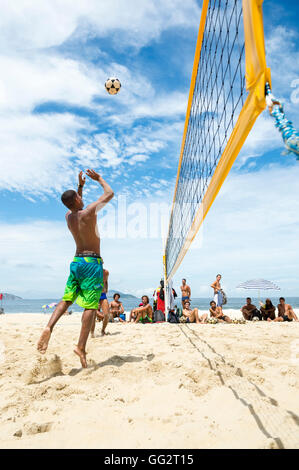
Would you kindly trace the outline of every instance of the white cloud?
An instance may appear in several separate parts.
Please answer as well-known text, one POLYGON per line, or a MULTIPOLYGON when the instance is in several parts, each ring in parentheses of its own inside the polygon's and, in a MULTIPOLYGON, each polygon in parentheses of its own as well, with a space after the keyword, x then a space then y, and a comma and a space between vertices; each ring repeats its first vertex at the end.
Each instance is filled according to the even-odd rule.
POLYGON ((277 281, 286 295, 296 295, 298 287, 298 275, 299 203, 297 195, 298 189, 299 167, 295 165, 284 169, 279 167, 265 168, 261 171, 244 174, 230 174, 224 184, 206 219, 202 230, 203 242, 201 249, 190 249, 175 278, 191 277, 194 291, 204 294, 203 286, 209 286, 218 272, 223 273, 223 282, 230 295, 238 296, 244 295, 234 287, 240 282, 252 278, 268 278, 273 281, 277 281), (293 282, 287 282, 290 277, 293 282))
POLYGON ((136 163, 144 162, 148 160, 150 156, 143 154, 136 155, 132 155, 134 156, 130 158, 129 163, 130 165, 134 165, 136 163))
MULTIPOLYGON (((275 96, 283 101, 284 105, 284 109, 287 117, 299 123, 299 112, 297 104, 291 102, 291 95, 293 91, 292 83, 298 76, 298 71, 299 53, 296 46, 299 36, 297 32, 283 26, 279 26, 271 29, 271 35, 266 40, 266 46, 267 64, 271 67, 272 89, 275 96)), ((271 117, 266 109, 259 117, 249 135, 234 168, 238 169, 244 165, 249 158, 255 158, 275 149, 280 153, 284 151, 284 144, 280 133, 275 126, 275 120, 271 117)))
POLYGON ((7 50, 18 49, 46 48, 60 45, 73 35, 80 38, 91 36, 103 37, 108 36, 120 49, 125 45, 131 45, 138 47, 145 45, 150 41, 159 37, 163 30, 173 27, 188 27, 193 26, 197 29, 200 16, 200 10, 195 0, 187 0, 183 2, 176 0, 164 0, 162 4, 159 0, 148 1, 144 0, 111 0, 107 2, 95 0, 47 0, 39 1, 31 0, 11 2, 0 0, 1 11, 0 24, 0 41, 7 50))
POLYGON ((292 80, 299 78, 298 69, 299 56, 298 43, 299 35, 297 31, 281 26, 271 29, 271 35, 266 40, 267 63, 271 67, 272 85, 273 92, 276 97, 283 100, 286 105, 286 110, 294 118, 299 119, 299 113, 297 103, 291 103, 290 98, 292 91, 292 80))
MULTIPOLYGON (((203 243, 201 248, 191 248, 185 258, 181 267, 175 276, 175 287, 177 288, 182 277, 186 277, 191 283, 193 296, 207 296, 211 295, 210 283, 218 272, 223 273, 223 284, 229 295, 242 296, 244 292, 234 289, 237 284, 250 278, 265 278, 278 283, 286 296, 296 295, 298 287, 298 274, 299 204, 297 194, 297 183, 299 176, 298 165, 291 168, 269 168, 259 172, 244 174, 230 174, 208 215, 203 230, 203 243)), ((64 221, 47 222, 37 220, 26 223, 14 224, 3 223, 0 232, 0 253, 2 290, 26 296, 61 296, 68 272, 68 265, 74 251, 74 244, 64 221)), ((104 214, 99 214, 99 227, 102 234, 101 249, 105 264, 111 274, 110 287, 139 294, 150 290, 159 280, 162 274, 162 242, 158 230, 153 230, 153 226, 160 223, 156 204, 150 210, 150 204, 170 200, 170 195, 165 193, 163 199, 156 197, 156 194, 136 201, 147 211, 147 225, 150 230, 145 238, 111 238, 105 228, 104 214)), ((111 211, 114 205, 109 205, 111 211)))
POLYGON ((256 158, 261 156, 265 153, 279 148, 278 153, 281 153, 284 149, 282 137, 276 128, 274 119, 265 110, 258 118, 253 128, 250 132, 244 145, 234 165, 234 169, 239 169, 251 158, 256 158))
POLYGON ((78 146, 79 132, 88 127, 88 121, 77 118, 73 115, 69 114, 35 115, 25 114, 14 115, 8 119, 0 114, 0 134, 1 148, 0 161, 1 166, 0 189, 7 189, 13 191, 18 191, 26 195, 37 195, 42 196, 61 190, 73 180, 75 169, 72 164, 71 160, 74 156, 73 149, 78 146))
MULTIPOLYGON (((96 129, 87 120, 68 113, 57 114, 53 113, 31 114, 35 107, 46 102, 60 102, 72 106, 83 106, 99 114, 102 120, 106 114, 108 120, 119 119, 127 113, 130 121, 129 127, 141 112, 134 114, 134 108, 138 106, 139 98, 133 85, 119 101, 126 111, 120 114, 112 110, 114 97, 110 97, 105 91, 103 85, 106 73, 103 69, 68 59, 46 55, 34 54, 28 57, 0 56, 0 65, 2 72, 0 79, 0 162, 3 170, 0 175, 0 188, 18 191, 29 195, 46 194, 61 190, 64 184, 72 179, 77 167, 74 163, 75 156, 80 167, 99 166, 117 168, 125 162, 131 165, 137 162, 144 162, 154 153, 164 148, 174 135, 178 124, 174 123, 163 126, 154 123, 150 133, 149 128, 138 126, 129 135, 124 122, 114 126, 115 130, 87 135, 96 129), (107 106, 92 103, 94 97, 101 94, 106 98, 107 106)), ((144 94, 143 102, 149 103, 147 112, 150 116, 150 107, 154 108, 161 98, 156 96, 149 82, 143 79, 143 84, 147 84, 148 95, 144 94)), ((170 109, 162 108, 158 112, 159 104, 153 112, 156 116, 165 112, 171 113, 171 102, 177 102, 177 94, 166 97, 170 109)), ((133 83, 133 75, 127 70, 127 79, 133 83)), ((174 116, 177 111, 173 108, 174 116)), ((122 67, 124 74, 126 69, 122 67)))
POLYGON ((34 107, 47 101, 64 102, 72 105, 89 106, 93 96, 100 93, 104 94, 103 83, 104 74, 100 71, 73 60, 44 54, 31 54, 26 57, 0 55, 0 62, 1 73, 0 82, 0 100, 2 112, 32 111, 34 107))
MULTIPOLYGON (((39 219, 28 223, 12 224, 1 223, 0 238, 0 267, 1 287, 2 291, 12 293, 29 298, 40 298, 51 297, 58 298, 62 296, 69 271, 69 265, 74 254, 74 243, 65 223, 56 221, 46 222, 39 219)), ((158 283, 162 273, 162 256, 160 239, 152 239, 144 240, 128 238, 124 239, 103 239, 101 245, 105 265, 110 272, 110 288, 138 294, 147 286, 158 283), (126 253, 124 263, 121 253, 126 253), (150 251, 154 256, 147 256, 150 251), (147 269, 143 270, 146 262, 147 269)), ((101 228, 101 219, 99 224, 101 228)))

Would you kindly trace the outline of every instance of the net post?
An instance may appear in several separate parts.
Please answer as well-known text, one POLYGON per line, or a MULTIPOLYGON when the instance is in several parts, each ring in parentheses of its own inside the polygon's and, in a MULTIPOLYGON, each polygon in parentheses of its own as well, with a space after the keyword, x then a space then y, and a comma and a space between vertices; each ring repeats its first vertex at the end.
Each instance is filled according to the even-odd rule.
MULTIPOLYGON (((215 24, 218 16, 212 21, 214 13, 220 7, 207 0, 203 0, 203 6, 189 94, 188 104, 177 175, 166 245, 167 279, 171 279, 178 268, 196 235, 216 197, 258 116, 266 108, 265 91, 265 85, 267 81, 271 86, 271 75, 266 63, 264 37, 262 8, 263 0, 249 0, 231 1, 236 12, 236 21, 241 18, 240 8, 243 15, 244 39, 237 49, 237 65, 226 75, 227 68, 218 67, 222 75, 222 84, 219 89, 216 80, 216 107, 211 98, 212 94, 203 95, 201 101, 201 84, 205 83, 202 77, 206 77, 206 69, 209 65, 212 71, 216 63, 213 58, 208 61, 206 57, 212 49, 209 40, 213 41, 215 30, 215 24), (176 207, 183 201, 195 195, 190 191, 187 195, 184 185, 193 178, 196 191, 197 210, 192 213, 193 223, 183 232, 181 222, 176 207), (225 88, 224 81, 234 79, 230 83, 231 87, 240 72, 240 85, 236 84, 236 91, 240 90, 238 99, 225 88), (231 129, 227 123, 228 117, 224 107, 221 115, 218 104, 222 99, 227 108, 228 95, 230 97, 232 112, 231 129), (199 138, 196 131, 206 127, 198 125, 194 132, 195 123, 209 123, 209 115, 213 115, 213 124, 205 134, 199 132, 199 138), (200 148, 200 159, 196 154, 193 143, 195 137, 200 148), (200 179, 205 187, 201 187, 195 180, 195 175, 200 179), (173 239, 177 236, 183 241, 174 245, 173 239), (245 51, 245 72, 242 68, 243 58, 243 51, 245 51), (248 94, 244 103, 243 96, 246 87, 248 94), (197 160, 193 166, 192 171, 190 170, 192 159, 197 160), (237 107, 239 102, 243 103, 241 110, 237 107), (215 125, 219 114, 218 127, 213 126, 215 125), (224 136, 219 132, 220 127, 224 136), (235 113, 237 119, 233 119, 235 113)), ((234 42, 238 44, 238 22, 234 42)), ((218 41, 215 47, 214 56, 219 58, 216 53, 217 45, 223 43, 218 41)), ((220 58, 222 59, 224 48, 223 44, 220 58)), ((234 61, 227 61, 231 68, 234 61)), ((222 2, 226 5, 230 2, 222 2)))
POLYGON ((164 252, 163 258, 164 276, 164 283, 165 301, 165 319, 167 322, 168 313, 170 308, 170 304, 169 299, 170 299, 169 290, 169 285, 167 277, 166 262, 166 255, 164 252))

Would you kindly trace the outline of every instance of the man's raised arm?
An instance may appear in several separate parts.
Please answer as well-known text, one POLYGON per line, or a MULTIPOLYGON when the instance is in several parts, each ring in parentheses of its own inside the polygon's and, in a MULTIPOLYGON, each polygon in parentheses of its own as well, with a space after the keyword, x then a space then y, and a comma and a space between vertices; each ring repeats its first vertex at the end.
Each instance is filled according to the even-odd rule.
POLYGON ((83 171, 80 171, 79 175, 78 176, 78 188, 77 192, 82 199, 83 196, 83 189, 85 182, 86 178, 83 175, 83 171))
POLYGON ((86 210, 98 212, 99 210, 113 198, 114 194, 113 190, 112 189, 109 185, 98 173, 93 170, 88 169, 86 172, 87 176, 88 176, 93 180, 98 182, 102 187, 104 191, 104 194, 99 197, 98 200, 92 203, 87 206, 86 210))

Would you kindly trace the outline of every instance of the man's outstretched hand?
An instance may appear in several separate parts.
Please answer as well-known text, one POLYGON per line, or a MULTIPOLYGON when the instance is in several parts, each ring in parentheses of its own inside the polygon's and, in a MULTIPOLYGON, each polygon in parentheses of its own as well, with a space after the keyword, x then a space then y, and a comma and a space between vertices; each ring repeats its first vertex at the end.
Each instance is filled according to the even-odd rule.
POLYGON ((97 172, 91 169, 87 169, 86 172, 87 176, 89 176, 92 180, 97 181, 99 181, 101 177, 100 176, 97 172))
POLYGON ((79 185, 83 187, 86 181, 85 175, 84 177, 83 175, 83 171, 80 171, 79 176, 78 174, 79 185))

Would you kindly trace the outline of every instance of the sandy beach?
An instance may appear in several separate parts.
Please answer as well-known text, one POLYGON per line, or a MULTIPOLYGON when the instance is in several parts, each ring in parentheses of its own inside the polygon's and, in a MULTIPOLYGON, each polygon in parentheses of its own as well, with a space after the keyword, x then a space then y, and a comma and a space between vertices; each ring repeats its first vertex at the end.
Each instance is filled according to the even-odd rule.
POLYGON ((73 349, 78 337, 80 326, 80 315, 74 315, 62 318, 55 329, 46 355, 42 356, 36 351, 36 343, 47 320, 46 315, 30 314, 0 316, 0 448, 299 448, 299 402, 298 398, 299 386, 299 323, 269 324, 262 322, 244 324, 190 325, 156 324, 152 325, 108 324, 109 335, 101 338, 99 323, 96 328, 97 338, 88 340, 88 368, 83 371, 73 349))

